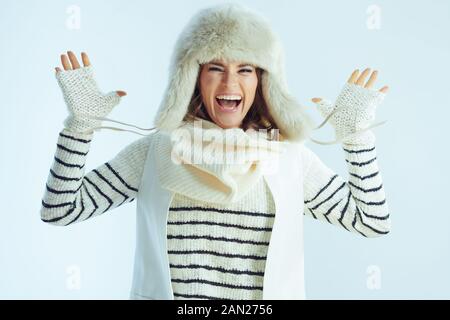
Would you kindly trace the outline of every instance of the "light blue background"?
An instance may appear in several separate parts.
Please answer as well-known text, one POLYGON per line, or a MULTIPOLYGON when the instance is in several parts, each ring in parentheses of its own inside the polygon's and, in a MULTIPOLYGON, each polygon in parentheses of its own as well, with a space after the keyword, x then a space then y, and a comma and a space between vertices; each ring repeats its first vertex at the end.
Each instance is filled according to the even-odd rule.
MULTIPOLYGON (((376 128, 378 159, 392 216, 392 233, 382 238, 366 239, 334 226, 307 218, 305 225, 307 297, 313 299, 450 298, 450 214, 448 206, 449 159, 448 142, 450 47, 450 1, 295 1, 289 0, 266 1, 241 1, 266 15, 284 42, 286 53, 286 70, 291 91, 309 110, 318 124, 321 119, 310 100, 315 95, 334 99, 353 69, 369 66, 380 71, 377 87, 387 84, 391 89, 377 113, 377 120, 388 120, 387 124, 376 128), (381 10, 381 29, 373 30, 366 26, 369 5, 377 5, 381 10), (381 287, 375 290, 367 286, 370 265, 378 268, 381 287)), ((69 49, 76 52, 87 51, 95 68, 97 80, 104 91, 123 89, 129 93, 109 116, 149 128, 167 83, 169 58, 176 38, 189 18, 200 8, 220 1, 32 1, 3 0, 0 15, 0 135, 1 143, 0 172, 1 215, 0 232, 0 298, 55 298, 59 299, 98 298, 127 299, 131 283, 135 238, 135 202, 89 221, 63 229, 40 222, 39 210, 49 170, 56 148, 56 141, 67 111, 54 75, 54 67, 59 64, 59 55, 69 49), (67 9, 72 4, 81 8, 81 28, 75 31, 66 27, 67 9), (73 278, 69 272, 72 265, 80 271, 80 288, 72 290, 68 284, 73 278)), ((122 148, 139 137, 130 133, 102 131, 95 134, 85 169, 91 170, 111 158, 122 148)), ((347 178, 343 151, 339 145, 323 146, 307 143, 328 166, 347 178)), ((331 139, 334 132, 329 127, 316 134, 316 138, 331 139)))

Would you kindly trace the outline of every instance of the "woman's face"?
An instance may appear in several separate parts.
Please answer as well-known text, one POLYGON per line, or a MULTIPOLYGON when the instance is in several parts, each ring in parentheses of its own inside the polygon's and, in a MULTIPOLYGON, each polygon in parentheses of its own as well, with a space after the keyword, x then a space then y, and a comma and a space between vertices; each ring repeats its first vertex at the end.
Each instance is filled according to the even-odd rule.
POLYGON ((211 119, 219 126, 223 128, 239 128, 243 120, 253 103, 255 96, 258 80, 255 67, 254 66, 238 62, 228 63, 221 60, 214 60, 206 64, 202 65, 199 82, 202 100, 211 119))

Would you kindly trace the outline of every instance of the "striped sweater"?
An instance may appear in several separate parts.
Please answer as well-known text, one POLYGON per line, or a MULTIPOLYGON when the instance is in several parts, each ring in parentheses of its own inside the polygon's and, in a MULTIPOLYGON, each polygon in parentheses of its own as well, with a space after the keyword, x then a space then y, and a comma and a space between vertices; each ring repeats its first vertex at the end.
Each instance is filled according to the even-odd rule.
MULTIPOLYGON (((241 201, 225 205, 197 201, 180 194, 174 195, 168 214, 167 237, 168 251, 174 299, 262 299, 263 280, 266 256, 275 214, 274 202, 268 187, 262 178, 241 201)), ((151 136, 141 138, 128 145, 109 161, 86 173, 85 162, 94 133, 84 134, 63 129, 59 134, 54 160, 48 176, 40 213, 43 221, 53 225, 65 226, 83 221, 111 210, 125 203, 132 202, 137 196, 151 136)), ((367 237, 374 237, 389 233, 390 222, 381 175, 378 168, 375 145, 342 145, 348 169, 348 182, 327 167, 306 145, 302 149, 304 180, 304 214, 316 219, 325 221, 351 232, 367 237)))

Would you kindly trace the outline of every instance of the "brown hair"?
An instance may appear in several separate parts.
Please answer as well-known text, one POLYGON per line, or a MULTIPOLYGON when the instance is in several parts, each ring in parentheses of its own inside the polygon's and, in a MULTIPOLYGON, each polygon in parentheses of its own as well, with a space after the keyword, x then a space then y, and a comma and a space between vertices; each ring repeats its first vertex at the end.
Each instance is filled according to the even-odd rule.
MULTIPOLYGON (((278 139, 283 139, 274 120, 270 114, 268 106, 264 98, 262 90, 261 77, 264 71, 263 69, 257 67, 256 72, 258 80, 254 101, 242 122, 241 127, 244 131, 248 129, 260 130, 261 129, 266 129, 270 137, 275 133, 272 131, 276 131, 275 136, 279 136, 278 139)), ((193 121, 199 118, 213 122, 208 113, 202 101, 201 93, 200 92, 199 77, 198 75, 195 89, 189 104, 187 112, 182 121, 193 121)), ((200 67, 199 74, 200 76, 201 69, 200 67)))

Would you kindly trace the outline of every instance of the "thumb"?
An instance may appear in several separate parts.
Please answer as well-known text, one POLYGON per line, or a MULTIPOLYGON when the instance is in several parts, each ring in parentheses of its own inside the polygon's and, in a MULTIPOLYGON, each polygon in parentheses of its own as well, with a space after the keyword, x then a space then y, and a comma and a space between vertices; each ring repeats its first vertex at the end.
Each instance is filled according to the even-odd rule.
POLYGON ((317 108, 322 115, 324 117, 328 116, 328 114, 332 111, 334 107, 333 103, 329 100, 328 99, 316 98, 311 99, 316 103, 317 107, 317 108))
POLYGON ((104 98, 107 104, 112 108, 116 105, 120 103, 121 99, 122 96, 119 93, 119 91, 112 91, 110 92, 104 96, 104 98))

